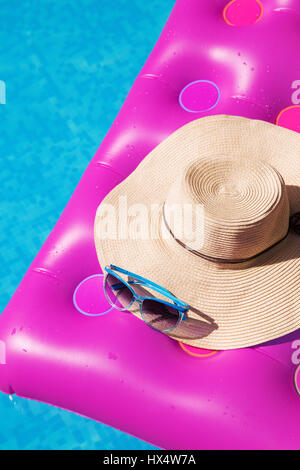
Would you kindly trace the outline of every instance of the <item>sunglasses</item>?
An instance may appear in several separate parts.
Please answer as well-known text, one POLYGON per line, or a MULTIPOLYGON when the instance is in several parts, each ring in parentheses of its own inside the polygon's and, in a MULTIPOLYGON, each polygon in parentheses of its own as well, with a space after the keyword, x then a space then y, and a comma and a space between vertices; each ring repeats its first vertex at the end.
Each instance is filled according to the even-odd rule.
POLYGON ((104 293, 109 303, 115 308, 121 311, 128 310, 136 301, 139 305, 141 316, 145 323, 152 328, 161 332, 168 333, 175 329, 181 322, 187 319, 186 313, 189 309, 189 305, 178 299, 167 290, 159 285, 149 280, 114 265, 104 267, 106 272, 104 279, 104 293), (161 294, 170 301, 162 300, 149 295, 146 288, 149 288, 154 291, 161 294), (126 281, 118 274, 124 274, 128 276, 128 281, 126 281))

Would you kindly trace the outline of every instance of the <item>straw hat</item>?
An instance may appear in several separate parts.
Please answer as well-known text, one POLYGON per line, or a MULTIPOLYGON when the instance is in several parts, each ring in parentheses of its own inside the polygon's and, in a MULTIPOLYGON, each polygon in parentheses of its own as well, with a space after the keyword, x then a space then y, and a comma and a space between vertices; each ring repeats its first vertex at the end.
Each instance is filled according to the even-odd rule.
MULTIPOLYGON (((101 266, 114 264, 147 278, 165 287, 177 297, 191 306, 187 320, 169 335, 195 347, 214 349, 229 349, 246 347, 279 337, 300 328, 300 238, 297 214, 300 209, 300 134, 265 122, 238 117, 217 115, 198 119, 180 128, 154 149, 129 177, 111 191, 98 208, 95 223, 95 244, 101 266), (175 216, 174 208, 182 207, 179 218, 175 216), (107 218, 110 210, 110 224, 107 218)), ((138 310, 132 312, 139 317, 138 310)))

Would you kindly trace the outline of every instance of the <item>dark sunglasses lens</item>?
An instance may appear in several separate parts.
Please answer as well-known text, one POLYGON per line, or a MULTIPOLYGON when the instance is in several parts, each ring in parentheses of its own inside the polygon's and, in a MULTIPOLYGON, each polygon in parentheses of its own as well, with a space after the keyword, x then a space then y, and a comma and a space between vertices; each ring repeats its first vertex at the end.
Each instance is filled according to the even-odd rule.
POLYGON ((154 299, 147 299, 143 301, 142 308, 143 316, 144 320, 148 325, 157 330, 162 332, 166 332, 175 328, 179 322, 180 316, 179 311, 175 308, 166 305, 154 299))
POLYGON ((122 281, 111 274, 107 274, 105 282, 105 290, 110 303, 115 307, 119 309, 124 309, 128 307, 131 303, 133 299, 133 294, 131 291, 122 281))

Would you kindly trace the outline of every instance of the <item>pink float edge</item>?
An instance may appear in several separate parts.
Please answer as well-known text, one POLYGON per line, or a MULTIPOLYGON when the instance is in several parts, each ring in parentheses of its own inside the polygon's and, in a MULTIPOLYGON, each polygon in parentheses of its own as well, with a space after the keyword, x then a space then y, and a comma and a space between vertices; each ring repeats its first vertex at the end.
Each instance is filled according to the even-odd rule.
MULTIPOLYGON (((227 113, 262 119, 273 122, 280 111, 290 103, 290 84, 295 78, 293 67, 281 67, 300 47, 296 40, 277 51, 273 64, 273 73, 278 63, 281 71, 278 86, 268 87, 269 79, 263 67, 269 57, 265 51, 274 51, 276 39, 272 33, 281 16, 282 31, 291 16, 271 15, 252 26, 256 31, 256 42, 248 40, 252 33, 249 27, 242 32, 221 21, 225 1, 178 0, 170 18, 154 50, 138 77, 111 129, 87 169, 60 219, 31 266, 0 319, 0 343, 5 364, 0 364, 0 390, 51 403, 103 422, 167 449, 280 449, 300 447, 298 426, 300 415, 300 401, 294 386, 294 366, 291 361, 291 346, 299 331, 275 342, 255 348, 223 352, 208 360, 197 360, 181 351, 175 341, 153 331, 131 315, 116 315, 112 312, 99 318, 90 318, 79 315, 72 302, 74 290, 81 280, 100 271, 93 243, 93 220, 98 203, 111 189, 130 173, 147 153, 177 128, 196 117, 184 111, 178 104, 179 92, 201 72, 201 77, 217 83, 221 91, 221 98, 217 108, 202 115, 227 113), (256 59, 247 72, 252 79, 248 97, 237 96, 235 88, 240 71, 244 70, 242 54, 256 59), (215 42, 231 52, 232 60, 224 65, 205 55, 208 46, 213 47, 215 42), (183 47, 192 43, 205 45, 204 49, 183 47)), ((299 7, 291 0, 291 12, 299 13, 299 7)), ((297 23, 291 20, 287 28, 290 34, 297 23)))

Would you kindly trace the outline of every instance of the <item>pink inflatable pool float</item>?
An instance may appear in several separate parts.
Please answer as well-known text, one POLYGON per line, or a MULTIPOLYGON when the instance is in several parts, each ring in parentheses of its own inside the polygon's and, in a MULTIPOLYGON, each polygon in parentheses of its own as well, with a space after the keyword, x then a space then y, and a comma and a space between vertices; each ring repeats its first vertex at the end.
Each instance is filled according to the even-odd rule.
POLYGON ((157 44, 134 84, 112 127, 88 167, 62 215, 28 271, 0 319, 0 388, 3 392, 46 402, 103 422, 164 448, 173 449, 300 449, 300 395, 300 331, 256 347, 220 352, 202 350, 182 344, 154 331, 130 314, 122 314, 109 306, 102 291, 102 277, 94 246, 93 227, 96 210, 103 197, 117 184, 128 175, 149 152, 172 132, 189 121, 212 114, 232 114, 268 121, 300 132, 300 0, 178 0, 157 44), (81 316, 80 311, 88 312, 96 317, 81 316))

